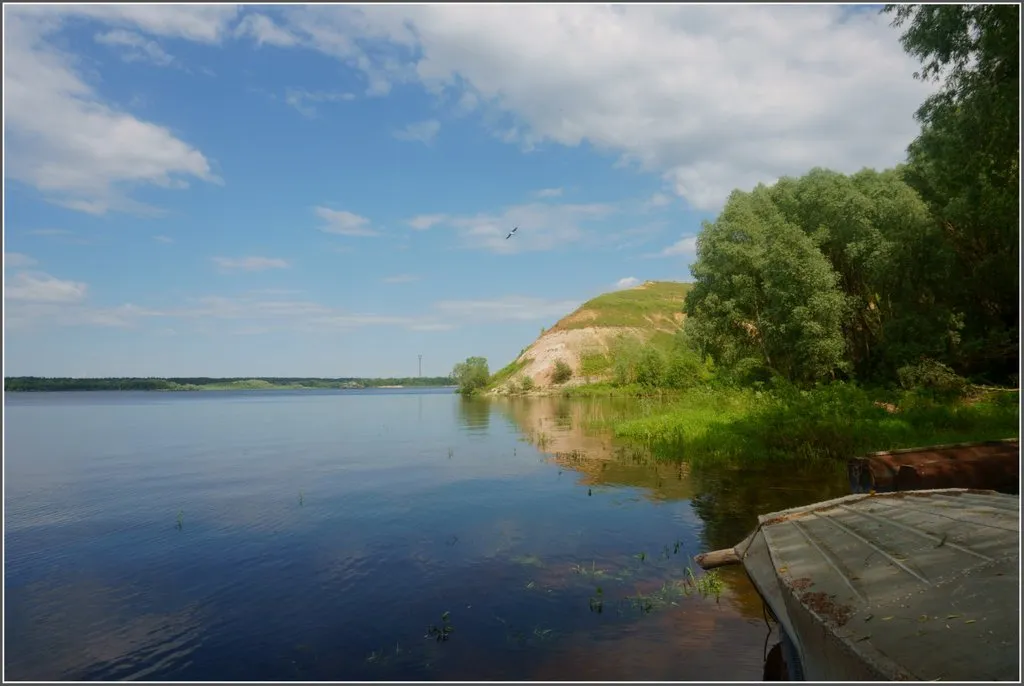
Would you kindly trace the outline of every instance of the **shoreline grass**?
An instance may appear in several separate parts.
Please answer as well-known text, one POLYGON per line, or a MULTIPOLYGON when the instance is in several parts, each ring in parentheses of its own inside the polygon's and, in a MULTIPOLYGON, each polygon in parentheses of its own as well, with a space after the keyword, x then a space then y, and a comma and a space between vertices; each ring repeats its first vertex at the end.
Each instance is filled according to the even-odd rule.
POLYGON ((634 415, 603 422, 616 437, 645 445, 660 457, 692 462, 843 459, 875 451, 1019 437, 1019 392, 1015 390, 978 391, 966 397, 945 398, 910 392, 873 391, 846 384, 834 384, 805 391, 700 390, 684 394, 643 416, 640 407, 634 415))

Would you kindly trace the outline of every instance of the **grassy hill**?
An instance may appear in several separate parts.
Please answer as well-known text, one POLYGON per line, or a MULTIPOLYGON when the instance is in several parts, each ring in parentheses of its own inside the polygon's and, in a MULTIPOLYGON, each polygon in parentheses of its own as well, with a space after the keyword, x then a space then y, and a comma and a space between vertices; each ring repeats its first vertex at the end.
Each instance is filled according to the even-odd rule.
POLYGON ((592 299, 558 322, 550 331, 579 329, 591 327, 622 327, 646 329, 677 329, 683 318, 681 310, 684 299, 692 288, 692 284, 675 282, 647 282, 637 287, 603 294, 592 299))
POLYGON ((611 375, 616 347, 641 341, 668 346, 683 324, 683 301, 693 285, 679 282, 646 282, 633 288, 603 294, 585 303, 546 331, 513 361, 494 375, 490 388, 496 392, 506 392, 514 385, 525 384, 537 388, 555 385, 575 385, 606 380, 611 375), (555 371, 560 362, 572 371, 568 380, 558 380, 555 371))

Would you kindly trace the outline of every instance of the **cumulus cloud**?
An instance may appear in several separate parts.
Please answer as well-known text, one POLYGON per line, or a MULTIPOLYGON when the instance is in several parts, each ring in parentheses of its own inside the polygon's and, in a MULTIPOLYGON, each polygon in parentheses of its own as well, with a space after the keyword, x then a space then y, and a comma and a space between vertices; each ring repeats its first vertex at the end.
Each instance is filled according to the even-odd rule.
POLYGON ((291 265, 287 260, 276 258, 272 258, 252 256, 234 258, 222 257, 215 257, 211 259, 222 271, 262 271, 270 269, 276 269, 287 268, 291 265))
POLYGON ((166 244, 170 244, 174 243, 174 239, 165 235, 154 235, 153 240, 157 242, 166 244))
POLYGON ((408 220, 407 224, 416 230, 426 230, 442 222, 446 219, 446 215, 442 214, 435 214, 431 215, 420 215, 408 220))
POLYGON ((48 274, 40 272, 18 272, 10 280, 5 282, 4 295, 4 301, 34 303, 75 303, 84 300, 88 289, 85 283, 59 279, 48 274))
POLYGON ((383 283, 392 284, 410 283, 419 280, 418 276, 410 274, 401 274, 385 277, 382 280, 383 283))
POLYGON ((104 101, 75 71, 74 60, 49 41, 67 13, 95 15, 114 21, 137 21, 173 35, 208 36, 204 31, 172 12, 168 14, 153 6, 80 6, 60 13, 61 7, 34 6, 5 10, 5 96, 7 173, 14 179, 34 187, 54 203, 86 213, 101 214, 111 211, 151 212, 155 210, 130 198, 127 191, 130 186, 151 185, 167 188, 185 188, 190 178, 219 183, 205 155, 176 136, 166 127, 134 117, 104 101))
POLYGON ((435 303, 434 310, 448 317, 476 322, 499 322, 547 320, 561 317, 577 308, 581 304, 574 300, 554 300, 523 296, 507 296, 499 298, 471 300, 446 300, 435 303))
POLYGON ((8 252, 4 251, 4 266, 7 268, 21 268, 35 265, 37 261, 25 254, 14 252, 8 252))
POLYGON ((323 91, 310 91, 302 89, 293 88, 287 90, 285 94, 285 102, 306 117, 312 119, 318 112, 314 104, 344 102, 354 100, 355 94, 345 92, 323 91))
POLYGON ((289 31, 281 27, 268 17, 258 14, 248 14, 237 24, 234 35, 241 37, 246 36, 255 40, 258 45, 270 45, 280 47, 286 47, 291 46, 298 42, 298 38, 289 31))
POLYGON ((120 29, 118 29, 95 35, 95 39, 97 43, 121 49, 121 57, 126 62, 145 61, 160 66, 168 66, 175 62, 174 57, 169 54, 155 41, 146 38, 137 33, 120 29))
POLYGON ((433 119, 410 124, 397 131, 393 132, 393 136, 398 140, 420 142, 428 145, 433 142, 440 130, 441 125, 439 121, 433 119))
POLYGON ((664 193, 655 193, 646 201, 645 206, 646 209, 652 209, 665 207, 672 203, 672 198, 664 193))
POLYGON ((631 288, 640 284, 640 280, 635 277, 626 277, 617 281, 613 287, 617 290, 622 290, 631 288))
MULTIPOLYGON (((580 241, 586 237, 584 226, 588 223, 605 219, 615 212, 615 208, 608 204, 562 204, 532 203, 507 208, 497 213, 481 213, 473 215, 425 215, 408 220, 415 229, 442 226, 455 230, 465 248, 483 250, 500 254, 550 250, 580 241), (511 239, 505 239, 508 233, 515 225, 521 227, 511 239)), ((595 242, 601 239, 593 238, 595 242)))
POLYGON ((536 196, 539 198, 553 198, 562 196, 563 192, 563 188, 545 188, 547 189, 542 189, 536 192, 536 196))
POLYGON ((670 257, 686 255, 695 255, 697 238, 696 236, 689 236, 681 239, 657 253, 657 256, 664 257, 670 257))
POLYGON ((315 214, 325 222, 320 228, 320 231, 331 234, 350 236, 375 236, 379 233, 371 227, 369 219, 351 212, 342 210, 334 210, 323 206, 314 207, 315 214))
POLYGON ((408 5, 402 6, 306 6, 289 8, 283 15, 285 26, 307 46, 356 66, 380 94, 396 83, 417 82, 459 112, 475 111, 499 138, 530 148, 547 143, 576 146, 586 143, 619 156, 622 163, 660 174, 673 190, 697 209, 716 210, 734 187, 747 188, 820 165, 851 173, 864 166, 888 166, 900 161, 917 129, 912 114, 932 87, 912 79, 917 63, 901 49, 897 33, 877 11, 833 5, 719 7, 704 5, 551 5, 539 6, 408 5))
POLYGON ((37 6, 18 11, 46 20, 74 17, 85 18, 118 26, 132 28, 151 35, 212 44, 219 43, 229 32, 230 26, 238 16, 240 9, 239 5, 204 5, 123 3, 125 4, 80 4, 37 6))

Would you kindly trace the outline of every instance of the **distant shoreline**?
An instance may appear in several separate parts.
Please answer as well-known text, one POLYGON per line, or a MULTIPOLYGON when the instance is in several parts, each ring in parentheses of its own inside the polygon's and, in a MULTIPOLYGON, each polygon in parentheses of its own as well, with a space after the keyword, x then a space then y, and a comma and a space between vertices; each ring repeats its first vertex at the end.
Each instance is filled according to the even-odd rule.
POLYGON ((455 388, 452 382, 448 377, 368 378, 234 377, 228 378, 198 377, 148 378, 57 378, 35 377, 6 377, 4 381, 4 392, 57 392, 126 391, 177 392, 188 391, 343 390, 441 388, 455 388))

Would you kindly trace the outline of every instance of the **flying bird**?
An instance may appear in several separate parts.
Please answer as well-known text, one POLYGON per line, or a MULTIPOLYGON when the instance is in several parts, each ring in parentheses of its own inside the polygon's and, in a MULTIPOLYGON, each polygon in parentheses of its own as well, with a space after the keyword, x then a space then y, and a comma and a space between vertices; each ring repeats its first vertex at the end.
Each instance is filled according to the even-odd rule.
POLYGON ((514 234, 515 234, 518 229, 518 225, 510 231, 506 237, 506 241, 507 240, 514 234))

